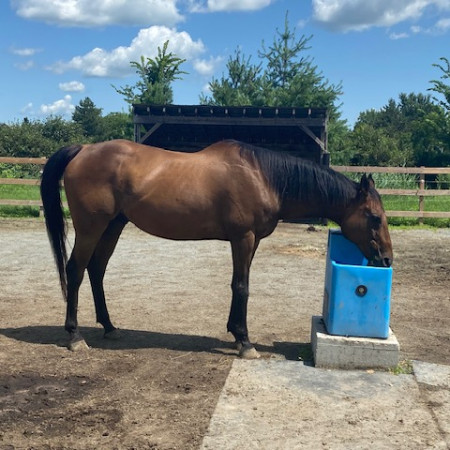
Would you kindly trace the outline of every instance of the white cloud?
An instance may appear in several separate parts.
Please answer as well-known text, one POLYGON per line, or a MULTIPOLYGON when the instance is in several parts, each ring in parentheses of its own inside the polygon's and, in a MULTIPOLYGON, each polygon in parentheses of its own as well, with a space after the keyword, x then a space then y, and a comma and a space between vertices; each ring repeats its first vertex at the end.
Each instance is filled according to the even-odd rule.
POLYGON ((188 3, 190 3, 190 10, 193 12, 208 12, 231 11, 252 11, 261 9, 266 7, 271 4, 275 0, 208 0, 204 1, 192 0, 188 3))
POLYGON ((34 62, 35 61, 29 60, 28 61, 21 63, 14 64, 14 66, 20 70, 25 71, 29 70, 34 67, 34 62))
POLYGON ((141 56, 152 58, 157 55, 157 48, 163 46, 164 42, 169 41, 168 51, 172 52, 181 58, 192 59, 199 55, 205 51, 204 45, 201 40, 193 41, 190 35, 186 32, 181 32, 162 26, 152 26, 152 27, 140 30, 138 34, 132 41, 128 47, 122 46, 116 48, 110 51, 100 48, 96 48, 86 54, 81 56, 77 56, 66 62, 60 61, 48 68, 56 73, 63 73, 69 70, 75 70, 81 72, 84 76, 99 77, 122 77, 134 73, 134 69, 130 65, 130 61, 139 61, 141 56))
POLYGON ((20 17, 26 18, 64 26, 94 27, 114 24, 127 25, 142 25, 163 24, 171 26, 183 19, 176 6, 177 0, 135 0, 131 2, 126 0, 11 0, 12 7, 20 17))
POLYGON ((434 7, 440 10, 450 10, 450 0, 379 0, 375 1, 363 0, 313 0, 313 13, 314 19, 325 27, 335 31, 359 31, 375 26, 388 27, 407 20, 417 20, 422 16, 427 8, 434 7))
POLYGON ((397 33, 393 32, 389 34, 389 38, 392 40, 396 40, 408 38, 409 36, 409 34, 407 33, 397 33))
POLYGON ((212 76, 217 66, 222 62, 223 58, 222 57, 218 57, 214 58, 212 57, 207 60, 203 59, 197 59, 193 61, 193 66, 194 68, 200 75, 205 76, 212 76))
POLYGON ((42 51, 41 49, 33 48, 11 48, 11 53, 12 53, 19 56, 26 57, 33 56, 37 53, 41 52, 42 51))
POLYGON ((40 106, 40 113, 45 116, 52 115, 61 115, 63 116, 71 114, 76 107, 72 104, 72 98, 70 95, 66 95, 63 99, 58 100, 50 104, 44 104, 40 106))
POLYGON ((300 19, 297 23, 297 28, 301 29, 306 27, 309 21, 308 19, 300 19))
POLYGON ((20 112, 24 115, 29 114, 34 114, 33 109, 33 103, 31 102, 30 101, 27 105, 22 108, 20 112))
POLYGON ((438 35, 443 34, 450 30, 450 18, 443 18, 439 20, 433 25, 428 27, 415 26, 411 26, 411 32, 415 34, 419 34, 438 35))
POLYGON ((441 19, 436 23, 435 28, 439 31, 444 32, 450 29, 450 18, 445 18, 441 19))
POLYGON ((85 86, 82 82, 74 81, 69 81, 71 82, 60 83, 59 85, 59 89, 65 92, 82 92, 85 90, 85 86))

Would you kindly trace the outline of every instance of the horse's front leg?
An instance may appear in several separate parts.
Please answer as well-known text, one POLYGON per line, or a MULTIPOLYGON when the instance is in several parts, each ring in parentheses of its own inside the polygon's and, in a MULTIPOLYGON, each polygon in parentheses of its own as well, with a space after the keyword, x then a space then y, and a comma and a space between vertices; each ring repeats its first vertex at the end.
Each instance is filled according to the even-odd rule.
POLYGON ((240 356, 247 359, 255 359, 260 357, 260 356, 249 339, 247 325, 247 308, 249 293, 249 273, 251 263, 259 242, 252 233, 248 233, 242 240, 231 241, 233 261, 233 276, 231 285, 232 291, 232 300, 229 318, 227 325, 227 330, 233 334, 240 356))

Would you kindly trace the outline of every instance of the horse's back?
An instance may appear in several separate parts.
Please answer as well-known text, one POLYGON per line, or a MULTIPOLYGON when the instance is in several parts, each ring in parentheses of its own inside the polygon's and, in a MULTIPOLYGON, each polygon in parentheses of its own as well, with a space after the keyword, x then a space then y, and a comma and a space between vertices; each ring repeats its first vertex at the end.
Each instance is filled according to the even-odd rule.
POLYGON ((70 164, 65 175, 65 182, 70 209, 80 210, 79 216, 91 213, 112 217, 121 212, 140 228, 152 234, 175 239, 199 239, 210 238, 227 239, 229 234, 240 228, 244 229, 252 226, 256 216, 260 215, 262 209, 266 210, 272 206, 266 204, 269 197, 264 177, 257 171, 252 163, 241 158, 238 144, 233 142, 220 142, 195 153, 175 152, 122 140, 116 140, 103 143, 87 145, 70 164))

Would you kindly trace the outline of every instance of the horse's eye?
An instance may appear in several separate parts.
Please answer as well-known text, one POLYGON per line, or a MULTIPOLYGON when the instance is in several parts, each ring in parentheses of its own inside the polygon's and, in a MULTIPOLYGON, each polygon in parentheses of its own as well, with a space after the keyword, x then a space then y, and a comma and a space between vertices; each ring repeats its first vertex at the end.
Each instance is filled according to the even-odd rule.
POLYGON ((376 215, 372 215, 370 219, 373 225, 373 226, 378 228, 381 224, 381 217, 376 215))

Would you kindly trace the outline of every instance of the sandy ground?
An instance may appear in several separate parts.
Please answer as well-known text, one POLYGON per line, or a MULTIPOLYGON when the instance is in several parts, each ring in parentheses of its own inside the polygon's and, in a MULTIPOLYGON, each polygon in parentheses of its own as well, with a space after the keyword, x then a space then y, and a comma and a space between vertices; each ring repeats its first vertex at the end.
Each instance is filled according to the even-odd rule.
MULTIPOLYGON (((148 236, 130 225, 125 230, 109 266, 105 282, 109 308, 113 323, 123 330, 124 337, 118 342, 103 341, 102 331, 96 323, 87 277, 81 289, 79 319, 83 334, 91 348, 87 353, 72 353, 66 349, 67 337, 63 327, 65 311, 43 223, 39 220, 21 221, 1 220, 0 228, 0 449, 198 449, 236 353, 226 329, 230 300, 231 258, 229 244, 215 241, 191 242, 173 242, 148 236)), ((327 230, 308 231, 305 225, 280 224, 274 234, 262 242, 254 260, 250 281, 249 332, 263 358, 298 360, 299 356, 308 356, 312 315, 321 315, 327 230)), ((450 365, 450 230, 392 230, 395 255, 391 325, 401 345, 402 358, 450 365)), ((344 432, 352 440, 359 431, 350 425, 344 432)))

